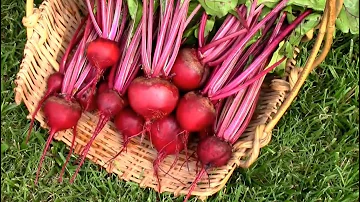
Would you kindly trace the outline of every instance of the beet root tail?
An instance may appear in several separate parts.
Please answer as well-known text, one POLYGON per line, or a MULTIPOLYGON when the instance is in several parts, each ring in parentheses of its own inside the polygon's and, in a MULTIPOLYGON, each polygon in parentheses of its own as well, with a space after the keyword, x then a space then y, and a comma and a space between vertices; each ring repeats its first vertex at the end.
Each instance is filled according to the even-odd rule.
POLYGON ((58 181, 61 183, 63 179, 62 178, 65 171, 65 169, 68 163, 73 152, 74 147, 75 143, 75 141, 77 134, 77 124, 76 124, 73 129, 73 135, 71 144, 70 149, 65 162, 63 166, 62 167, 58 181))
POLYGON ((159 167, 161 162, 165 159, 166 155, 165 153, 161 152, 160 152, 154 161, 153 164, 154 175, 155 175, 158 185, 158 190, 159 194, 161 190, 161 185, 159 175, 159 167))
POLYGON ((114 161, 121 153, 125 151, 126 153, 127 149, 126 149, 129 142, 129 138, 125 138, 127 139, 124 139, 123 147, 117 154, 107 161, 104 165, 104 167, 114 161))
POLYGON ((38 180, 41 169, 42 164, 45 158, 47 152, 49 148, 51 141, 52 143, 53 138, 57 131, 57 129, 51 129, 45 146, 39 162, 37 172, 36 174, 35 185, 38 183, 38 180))
POLYGON ((39 101, 37 106, 34 112, 33 112, 30 124, 28 133, 26 138, 26 142, 25 143, 27 144, 30 138, 31 132, 34 124, 35 118, 36 115, 41 108, 41 107, 44 102, 52 93, 53 92, 47 92, 40 101, 39 101))
POLYGON ((186 196, 184 200, 184 202, 187 202, 190 197, 192 192, 195 188, 197 185, 197 184, 206 172, 206 170, 204 166, 203 165, 200 171, 191 185, 187 195, 186 196))
POLYGON ((109 120, 111 118, 103 115, 100 115, 100 117, 98 121, 98 123, 96 127, 92 136, 89 141, 86 145, 81 153, 80 158, 80 162, 77 168, 70 181, 71 185, 73 183, 77 175, 80 170, 81 167, 85 160, 87 153, 88 153, 93 142, 97 136, 101 131, 109 120))

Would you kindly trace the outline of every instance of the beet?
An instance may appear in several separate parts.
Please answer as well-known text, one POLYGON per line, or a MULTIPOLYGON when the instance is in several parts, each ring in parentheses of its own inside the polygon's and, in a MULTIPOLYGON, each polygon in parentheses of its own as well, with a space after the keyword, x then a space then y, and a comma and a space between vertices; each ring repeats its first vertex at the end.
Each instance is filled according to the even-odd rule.
MULTIPOLYGON (((87 88, 84 93, 80 94, 82 95, 77 94, 76 97, 78 101, 82 107, 84 111, 88 111, 90 112, 96 109, 96 92, 91 89, 92 88, 87 88)), ((86 86, 85 85, 84 83, 82 87, 86 86)))
POLYGON ((134 112, 131 108, 127 107, 121 111, 116 115, 114 119, 114 123, 116 128, 123 137, 123 147, 126 148, 130 138, 131 138, 138 135, 143 134, 144 130, 144 125, 145 121, 142 116, 139 115, 134 112))
POLYGON ((70 181, 72 184, 81 168, 81 167, 85 160, 87 153, 88 153, 93 142, 97 136, 101 131, 109 120, 117 114, 122 110, 124 106, 124 102, 120 95, 115 91, 113 90, 109 90, 99 94, 97 97, 96 102, 99 113, 99 119, 96 127, 92 136, 89 141, 84 148, 81 153, 81 157, 80 162, 73 176, 70 181))
POLYGON ((213 136, 208 136, 208 137, 200 141, 197 148, 197 154, 200 161, 203 165, 210 167, 219 167, 224 165, 228 162, 231 157, 232 153, 232 148, 230 144, 223 141, 218 138, 219 137, 213 136))
POLYGON ((26 143, 28 142, 32 130, 36 115, 41 108, 45 100, 50 96, 60 92, 61 90, 62 84, 64 77, 64 75, 63 74, 59 72, 55 72, 48 77, 47 82, 47 89, 44 96, 42 98, 38 103, 36 108, 32 115, 32 116, 27 137, 26 139, 26 143))
POLYGON ((201 63, 197 56, 197 53, 195 49, 189 48, 182 48, 179 52, 176 59, 174 64, 171 70, 171 75, 175 75, 172 77, 172 81, 180 90, 185 91, 190 91, 199 88, 202 82, 204 73, 205 72, 205 68, 201 63))
POLYGON ((57 132, 72 128, 75 128, 78 122, 81 117, 82 111, 80 104, 74 100, 66 100, 59 96, 50 96, 46 101, 43 106, 44 115, 46 119, 46 122, 50 129, 49 135, 39 163, 37 172, 36 177, 35 184, 37 184, 38 179, 40 172, 42 163, 49 148, 51 142, 54 136, 57 132))
POLYGON ((177 88, 173 84, 168 81, 164 79, 156 78, 152 78, 138 77, 132 81, 128 88, 128 95, 129 103, 133 110, 137 113, 141 115, 147 120, 154 120, 162 118, 170 114, 175 108, 177 104, 179 97, 179 92, 177 88))
POLYGON ((176 112, 176 117, 181 127, 189 132, 199 132, 204 129, 208 127, 214 123, 216 116, 216 111, 214 106, 208 98, 204 97, 193 92, 189 92, 183 96, 180 100, 177 107, 176 112))
MULTIPOLYGON (((159 193, 161 188, 160 184, 160 180, 158 174, 159 164, 169 155, 176 155, 182 151, 186 147, 188 138, 185 133, 183 133, 181 128, 176 119, 172 114, 161 119, 156 120, 152 123, 149 135, 150 135, 150 140, 152 144, 158 152, 157 156, 153 163, 154 175, 157 177, 159 193)), ((174 166, 178 158, 176 158, 173 164, 174 166)))
POLYGON ((112 66, 116 64, 118 61, 120 57, 121 53, 121 51, 118 45, 115 41, 108 39, 100 37, 88 43, 86 54, 90 64, 94 66, 99 69, 103 70, 112 66))

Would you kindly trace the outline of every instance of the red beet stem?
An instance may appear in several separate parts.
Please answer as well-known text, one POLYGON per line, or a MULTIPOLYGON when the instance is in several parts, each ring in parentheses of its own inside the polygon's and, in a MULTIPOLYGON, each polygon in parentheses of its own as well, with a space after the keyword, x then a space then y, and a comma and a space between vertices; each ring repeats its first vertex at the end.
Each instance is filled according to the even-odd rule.
POLYGON ((254 70, 254 68, 258 67, 261 62, 272 53, 277 48, 279 43, 294 29, 295 29, 297 25, 301 23, 302 20, 310 14, 312 13, 312 9, 308 9, 300 15, 288 26, 269 44, 263 53, 258 56, 249 66, 241 75, 227 85, 222 88, 221 91, 223 92, 227 92, 234 89, 235 88, 254 70))
POLYGON ((65 67, 67 60, 68 57, 71 51, 75 45, 79 43, 82 38, 83 33, 79 35, 79 33, 81 29, 87 20, 88 20, 89 16, 88 14, 87 16, 82 19, 72 38, 68 46, 67 47, 63 57, 62 57, 61 61, 59 65, 59 71, 60 73, 64 73, 65 71, 65 67))

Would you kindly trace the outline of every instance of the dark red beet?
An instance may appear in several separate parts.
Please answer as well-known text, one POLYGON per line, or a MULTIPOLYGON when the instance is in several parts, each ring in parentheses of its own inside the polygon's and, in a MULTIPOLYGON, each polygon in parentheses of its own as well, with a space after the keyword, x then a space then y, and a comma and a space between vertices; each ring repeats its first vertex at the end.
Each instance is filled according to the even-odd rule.
POLYGON ((138 77, 132 81, 128 89, 128 95, 129 103, 133 110, 137 113, 141 115, 147 120, 154 120, 159 119, 166 116, 172 112, 175 108, 177 104, 179 97, 179 92, 176 86, 166 80, 158 78, 152 78, 138 77))
POLYGON ((46 101, 43 106, 44 115, 46 119, 47 124, 50 129, 49 135, 38 166, 35 183, 36 185, 40 172, 42 163, 45 157, 46 153, 55 134, 60 131, 76 127, 77 123, 81 117, 82 112, 80 104, 75 101, 68 101, 61 97, 55 96, 50 96, 46 101))
POLYGON ((42 98, 37 105, 37 106, 34 112, 33 112, 29 128, 28 134, 26 139, 26 143, 28 142, 33 126, 35 118, 36 115, 41 108, 44 101, 50 96, 60 92, 62 87, 62 84, 64 76, 62 73, 56 72, 55 72, 48 77, 47 84, 47 89, 44 96, 42 98))
POLYGON ((214 167, 218 167, 226 165, 230 159, 232 154, 232 148, 230 144, 223 141, 218 138, 219 137, 213 136, 209 136, 204 139, 200 141, 197 147, 197 154, 198 158, 202 165, 200 172, 198 173, 189 190, 187 196, 186 196, 184 201, 186 202, 190 196, 190 195, 196 186, 197 183, 202 177, 206 172, 206 168, 214 167))
MULTIPOLYGON (((78 101, 81 105, 84 111, 92 111, 96 109, 96 95, 94 91, 93 92, 91 88, 87 88, 85 92, 80 95, 76 95, 76 97, 78 101)), ((83 87, 85 86, 83 83, 83 87)))
POLYGON ((127 107, 121 111, 115 116, 114 121, 115 126, 119 132, 123 137, 124 142, 124 146, 125 148, 129 140, 129 138, 142 134, 144 131, 144 125, 145 121, 143 117, 135 113, 131 108, 127 107))
POLYGON ((193 92, 189 92, 183 96, 180 100, 177 107, 176 112, 176 117, 181 127, 185 130, 192 132, 199 132, 204 129, 208 127, 214 123, 216 116, 216 111, 214 106, 208 98, 204 97, 193 92))
POLYGON ((195 49, 187 48, 182 48, 179 52, 174 64, 171 70, 171 74, 175 76, 172 77, 172 81, 180 90, 185 91, 189 91, 194 90, 200 87, 205 69, 203 65, 201 64, 199 59, 198 59, 196 50, 195 49))
POLYGON ((88 44, 86 54, 90 64, 98 68, 103 70, 116 64, 118 61, 120 57, 121 53, 120 49, 117 43, 116 42, 105 38, 99 37, 93 41, 88 44))
POLYGON ((197 147, 197 154, 199 159, 202 164, 207 166, 214 167, 219 167, 224 165, 228 162, 231 157, 232 153, 232 148, 230 144, 221 140, 215 136, 208 136, 208 137, 200 141, 197 147))
POLYGON ((124 106, 124 102, 123 100, 117 92, 113 90, 109 90, 102 93, 98 94, 96 101, 97 106, 99 113, 99 119, 97 125, 91 138, 84 148, 82 152, 81 153, 81 157, 80 162, 73 176, 70 181, 72 184, 81 168, 81 167, 85 160, 85 158, 94 140, 104 127, 108 121, 122 110, 124 106))
POLYGON ((202 140, 211 135, 215 133, 214 132, 212 126, 210 126, 204 129, 199 132, 198 131, 198 135, 200 139, 201 140, 202 140))
POLYGON ((108 83, 106 82, 102 82, 99 84, 98 91, 97 89, 98 94, 100 94, 108 90, 109 90, 108 83))
POLYGON ((127 107, 128 108, 125 108, 116 115, 114 119, 114 124, 119 133, 122 135, 123 139, 123 147, 115 156, 110 159, 107 163, 112 161, 124 151, 126 151, 127 145, 129 143, 129 139, 136 136, 140 135, 144 135, 145 131, 144 127, 145 121, 142 116, 139 115, 134 112, 131 108, 127 107))
POLYGON ((211 71, 210 68, 204 68, 204 71, 201 82, 200 83, 200 87, 203 87, 208 80, 210 76, 211 71))
MULTIPOLYGON (((158 183, 158 188, 160 192, 160 188, 161 190, 160 181, 158 175, 159 164, 164 160, 166 156, 176 154, 176 155, 184 149, 187 144, 188 137, 185 137, 186 134, 182 132, 182 130, 173 115, 170 115, 155 121, 151 125, 150 134, 150 140, 152 144, 158 152, 157 158, 153 162, 154 171, 154 175, 156 176, 158 183)), ((173 164, 174 166, 177 159, 177 157, 173 164)))

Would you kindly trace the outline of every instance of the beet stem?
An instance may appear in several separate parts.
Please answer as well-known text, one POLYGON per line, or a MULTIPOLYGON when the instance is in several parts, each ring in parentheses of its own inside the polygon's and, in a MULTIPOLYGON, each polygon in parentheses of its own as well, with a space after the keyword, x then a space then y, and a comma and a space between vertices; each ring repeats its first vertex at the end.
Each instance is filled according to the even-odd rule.
POLYGON ((91 0, 86 0, 86 2, 89 14, 93 25, 98 35, 101 36, 102 34, 102 32, 97 22, 96 21, 92 8, 90 1, 91 0))
POLYGON ((204 11, 201 19, 198 33, 198 44, 200 48, 204 46, 205 42, 205 30, 207 19, 208 16, 206 12, 204 11))
POLYGON ((294 29, 295 29, 297 25, 301 23, 302 20, 312 12, 312 10, 308 9, 300 15, 294 20, 292 24, 291 24, 283 30, 281 34, 276 37, 266 49, 263 53, 258 56, 249 66, 241 75, 227 85, 222 88, 221 91, 224 92, 229 91, 237 87, 255 68, 259 66, 259 64, 275 50, 280 42, 294 29))
POLYGON ((252 84, 259 79, 264 76, 268 73, 274 69, 283 62, 286 58, 287 57, 282 57, 281 59, 268 68, 262 71, 258 74, 252 78, 248 80, 243 84, 240 85, 232 90, 229 91, 224 93, 215 93, 213 96, 209 95, 210 100, 219 100, 230 96, 236 93, 252 84))

